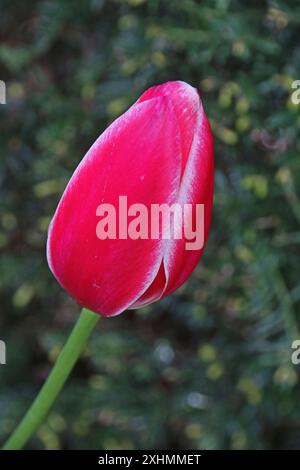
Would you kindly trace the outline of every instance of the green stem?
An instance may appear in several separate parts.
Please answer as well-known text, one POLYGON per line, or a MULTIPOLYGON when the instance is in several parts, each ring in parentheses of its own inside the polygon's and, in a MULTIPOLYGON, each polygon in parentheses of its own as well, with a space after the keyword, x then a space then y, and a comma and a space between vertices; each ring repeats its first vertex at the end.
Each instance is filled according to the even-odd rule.
POLYGON ((12 435, 4 445, 3 450, 17 450, 22 448, 32 436, 44 419, 63 386, 83 350, 87 340, 100 317, 96 314, 86 309, 82 309, 80 316, 71 334, 59 356, 54 367, 35 400, 21 422, 12 435))

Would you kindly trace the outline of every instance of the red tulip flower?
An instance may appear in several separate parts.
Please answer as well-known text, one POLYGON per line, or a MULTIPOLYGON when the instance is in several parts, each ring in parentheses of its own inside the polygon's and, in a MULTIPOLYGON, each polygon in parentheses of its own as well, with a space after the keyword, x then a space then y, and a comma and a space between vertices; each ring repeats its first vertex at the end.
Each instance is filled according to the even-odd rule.
POLYGON ((19 425, 4 445, 3 449, 11 450, 21 449, 42 423, 84 348, 87 340, 99 320, 97 313, 108 317, 119 314, 125 310, 142 307, 172 293, 189 277, 201 257, 210 225, 213 195, 213 141, 210 127, 197 91, 186 83, 178 81, 153 87, 146 91, 130 109, 109 126, 107 130, 99 137, 78 166, 64 192, 50 226, 47 245, 48 263, 54 275, 63 288, 83 307, 80 316, 43 387, 19 425))
POLYGON ((4 445, 3 449, 14 450, 22 448, 45 418, 85 346, 87 340, 99 320, 97 313, 108 317, 119 314, 125 310, 142 307, 172 293, 189 277, 201 257, 210 225, 213 195, 213 141, 210 127, 197 91, 186 83, 177 81, 153 87, 146 91, 130 109, 109 126, 107 130, 99 137, 78 166, 64 192, 50 226, 47 245, 48 263, 55 277, 61 285, 83 308, 76 324, 39 394, 18 426, 4 445))
POLYGON ((208 233, 211 216, 213 193, 213 141, 210 126, 197 91, 186 83, 178 81, 152 87, 146 91, 131 108, 110 125, 96 141, 76 169, 61 199, 49 229, 47 252, 49 266, 60 284, 80 305, 105 316, 117 315, 125 310, 141 307, 160 299, 176 290, 190 275, 200 259, 208 233), (99 205, 119 207, 120 196, 126 196, 128 208, 140 203, 150 210, 152 204, 170 206, 177 204, 190 206, 195 216, 196 205, 204 205, 203 244, 196 249, 186 249, 187 237, 165 239, 161 237, 142 236, 131 238, 126 236, 120 214, 115 220, 114 237, 97 237, 97 224, 101 223, 99 205))

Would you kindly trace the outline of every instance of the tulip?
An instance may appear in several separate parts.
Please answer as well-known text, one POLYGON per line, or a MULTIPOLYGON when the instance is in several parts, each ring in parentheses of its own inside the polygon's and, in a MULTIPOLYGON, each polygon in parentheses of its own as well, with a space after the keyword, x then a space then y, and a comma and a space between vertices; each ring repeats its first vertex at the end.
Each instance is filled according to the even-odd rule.
POLYGON ((213 193, 213 141, 210 126, 196 89, 181 81, 175 81, 150 88, 121 116, 111 124, 95 142, 77 167, 64 192, 49 228, 47 254, 50 269, 60 284, 80 305, 104 316, 118 315, 125 310, 142 307, 170 294, 186 281, 196 266, 203 252, 203 246, 195 250, 186 250, 186 237, 178 239, 116 237, 103 239, 97 238, 96 227, 98 222, 97 209, 100 203, 118 207, 119 196, 127 196, 128 205, 141 204, 150 210, 151 204, 190 205, 194 210, 197 204, 204 204, 204 244, 207 238, 211 217, 213 193))
POLYGON ((43 421, 62 388, 100 317, 97 313, 107 317, 119 314, 126 309, 138 308, 153 302, 175 291, 190 275, 201 257, 208 233, 211 216, 213 193, 213 143, 210 127, 197 91, 186 83, 177 81, 153 87, 146 91, 129 110, 119 118, 99 137, 78 166, 64 192, 49 228, 47 255, 49 266, 60 284, 83 307, 80 316, 43 387, 20 423, 2 448, 8 450, 21 449, 43 421), (197 215, 199 206, 204 207, 203 243, 194 245, 185 229, 185 217, 177 218, 175 212, 166 225, 174 227, 174 237, 164 237, 165 223, 157 231, 158 236, 147 236, 147 230, 137 230, 137 225, 141 225, 141 215, 129 222, 127 216, 133 214, 138 204, 141 212, 146 211, 146 227, 153 207, 187 207, 189 215, 197 215), (116 220, 112 221, 113 236, 103 236, 103 219, 99 220, 99 215, 103 215, 103 209, 114 208, 125 201, 129 205, 128 214, 119 214, 118 231, 116 220), (127 236, 134 223, 133 237, 127 236))

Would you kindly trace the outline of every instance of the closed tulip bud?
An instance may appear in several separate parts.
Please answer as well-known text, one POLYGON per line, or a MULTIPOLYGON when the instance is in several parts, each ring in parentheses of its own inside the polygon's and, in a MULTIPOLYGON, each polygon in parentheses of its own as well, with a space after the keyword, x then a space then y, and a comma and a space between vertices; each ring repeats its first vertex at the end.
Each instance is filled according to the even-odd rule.
POLYGON ((197 91, 186 83, 178 81, 152 87, 146 91, 131 108, 111 124, 95 142, 74 172, 63 194, 49 228, 47 254, 49 266, 59 283, 80 305, 105 316, 118 315, 126 309, 138 308, 158 300, 176 290, 190 275, 199 261, 207 238, 211 217, 213 194, 213 142, 210 127, 197 91))

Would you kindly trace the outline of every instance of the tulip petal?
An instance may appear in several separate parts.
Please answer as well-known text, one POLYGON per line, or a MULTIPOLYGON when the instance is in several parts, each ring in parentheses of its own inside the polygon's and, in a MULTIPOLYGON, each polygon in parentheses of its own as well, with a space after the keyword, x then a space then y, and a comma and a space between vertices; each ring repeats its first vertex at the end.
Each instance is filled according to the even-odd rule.
POLYGON ((151 284, 148 288, 139 299, 132 304, 129 309, 134 309, 141 308, 150 304, 160 299, 162 296, 166 288, 166 278, 164 264, 162 259, 159 270, 155 278, 151 284))
POLYGON ((190 152, 195 132, 195 128, 200 105, 200 100, 197 90, 188 84, 182 81, 176 81, 172 82, 167 82, 163 84, 149 88, 146 92, 142 94, 137 103, 160 96, 164 96, 168 98, 172 104, 175 114, 177 118, 180 130, 181 143, 182 165, 181 176, 183 175, 190 152))
MULTIPOLYGON (((210 226, 213 194, 213 173, 214 169, 213 156, 213 140, 210 125, 205 114, 197 91, 183 82, 170 82, 161 86, 152 87, 143 94, 139 101, 159 95, 172 97, 181 131, 181 142, 182 156, 188 150, 189 154, 185 159, 184 171, 181 177, 181 185, 177 201, 183 209, 184 204, 193 204, 192 214, 195 221, 195 210, 196 204, 204 204, 204 245, 207 238, 210 226), (191 128, 195 117, 194 111, 198 104, 195 127, 191 128), (181 111, 182 106, 190 110, 190 115, 181 111), (176 91, 181 91, 173 96, 174 83, 176 91), (185 97, 182 102, 181 93, 185 93, 185 97), (193 141, 189 145, 192 130, 193 141)), ((204 246, 199 250, 186 250, 186 240, 184 236, 182 239, 165 241, 163 263, 153 283, 144 294, 131 308, 140 308, 170 294, 183 284, 194 270, 202 255, 204 246)))
POLYGON ((48 245, 47 250, 49 266, 60 284, 82 305, 106 316, 119 314, 136 301, 151 285, 160 269, 162 262, 164 240, 140 239, 113 239, 99 240, 96 235, 96 227, 98 220, 96 210, 100 203, 108 203, 117 208, 120 194, 128 197, 128 204, 141 203, 150 208, 151 203, 172 204, 178 196, 181 169, 180 136, 177 120, 167 98, 157 97, 134 105, 101 135, 79 165, 72 177, 62 197, 49 229, 48 245))
MULTIPOLYGON (((168 82, 161 85, 151 87, 138 99, 137 103, 144 102, 155 97, 162 96, 166 97, 171 101, 178 123, 180 131, 181 157, 181 178, 183 177, 191 150, 194 138, 198 115, 201 105, 199 96, 196 89, 184 82, 180 81, 168 82)), ((140 308, 161 298, 166 288, 167 278, 165 268, 165 262, 162 264, 156 277, 152 284, 139 300, 129 308, 140 308)), ((173 248, 178 245, 178 243, 170 245, 170 242, 164 244, 164 252, 173 248)))
MULTIPOLYGON (((208 235, 211 219, 211 215, 213 199, 213 174, 214 170, 213 153, 213 140, 209 122, 201 105, 198 115, 197 125, 195 135, 190 154, 181 183, 178 202, 182 207, 186 204, 193 204, 193 208, 192 212, 195 221, 195 210, 196 204, 204 204, 204 245, 208 235)), ((195 268, 201 257, 204 247, 199 250, 186 250, 186 244, 187 240, 184 236, 182 239, 168 241, 164 258, 164 265, 167 282, 167 286, 163 296, 167 296, 178 288, 190 275, 195 268)))

